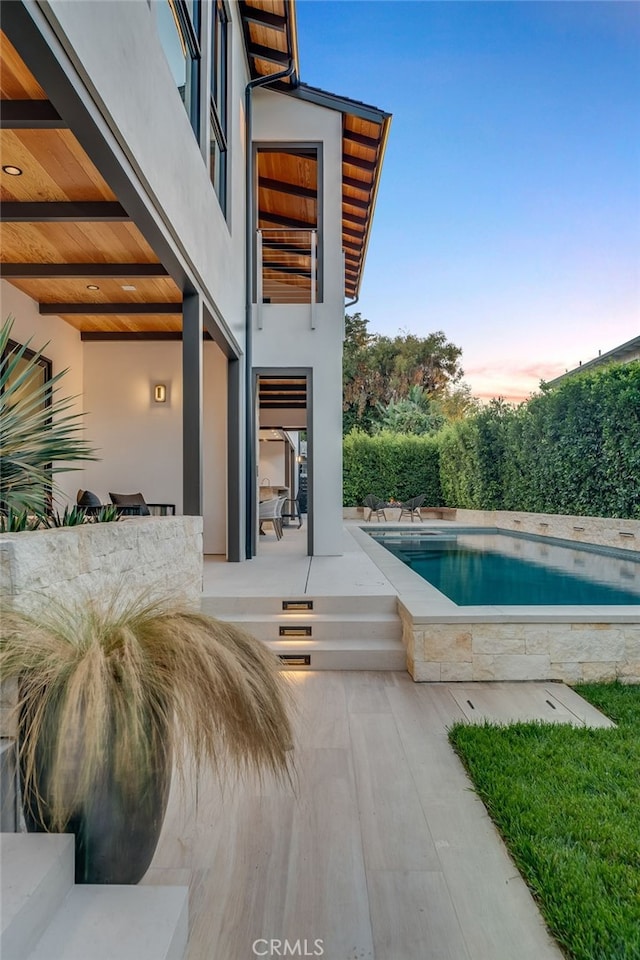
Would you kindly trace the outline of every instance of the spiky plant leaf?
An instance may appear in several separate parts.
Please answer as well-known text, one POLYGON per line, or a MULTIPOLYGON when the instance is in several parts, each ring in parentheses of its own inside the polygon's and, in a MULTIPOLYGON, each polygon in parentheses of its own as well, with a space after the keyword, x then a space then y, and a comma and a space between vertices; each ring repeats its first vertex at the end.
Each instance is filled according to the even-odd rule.
POLYGON ((49 781, 51 796, 47 798, 48 816, 61 829, 90 792, 108 749, 105 738, 114 731, 109 747, 118 777, 123 784, 147 757, 150 748, 149 719, 151 712, 169 726, 170 745, 178 764, 187 757, 197 768, 207 762, 223 777, 229 763, 241 771, 253 770, 288 776, 292 740, 286 682, 275 657, 262 643, 234 626, 210 617, 163 604, 127 599, 121 591, 107 600, 95 601, 83 598, 69 606, 47 600, 41 613, 29 615, 8 610, 2 618, 0 642, 0 672, 4 678, 19 677, 21 713, 24 717, 20 751, 27 790, 37 784, 37 745, 46 739, 53 759, 49 781))
POLYGON ((67 371, 60 371, 46 383, 38 382, 42 373, 38 363, 43 351, 37 350, 32 358, 27 356, 31 341, 12 350, 7 349, 14 320, 9 316, 0 329, 0 505, 4 510, 11 508, 43 512, 47 505, 47 489, 52 486, 52 474, 79 468, 70 465, 76 462, 97 459, 91 446, 82 437, 84 413, 71 412, 75 398, 59 396, 59 383, 67 371))

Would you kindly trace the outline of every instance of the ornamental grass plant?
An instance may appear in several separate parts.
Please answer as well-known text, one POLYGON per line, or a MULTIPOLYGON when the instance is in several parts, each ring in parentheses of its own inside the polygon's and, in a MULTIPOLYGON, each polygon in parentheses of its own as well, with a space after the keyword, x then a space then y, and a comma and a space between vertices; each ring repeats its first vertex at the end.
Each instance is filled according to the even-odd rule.
POLYGON ((128 599, 121 589, 108 599, 79 598, 72 605, 47 601, 40 613, 3 612, 0 648, 0 668, 3 678, 19 680, 20 756, 24 792, 32 792, 51 829, 64 830, 72 813, 85 803, 108 755, 113 767, 112 775, 126 788, 133 772, 151 761, 161 730, 164 749, 179 769, 185 761, 194 762, 196 773, 202 764, 210 764, 221 778, 228 775, 230 766, 243 773, 252 770, 289 778, 292 737, 286 680, 275 657, 259 641, 230 624, 167 603, 149 602, 144 598, 128 599), (49 759, 47 798, 39 794, 43 749, 49 759))

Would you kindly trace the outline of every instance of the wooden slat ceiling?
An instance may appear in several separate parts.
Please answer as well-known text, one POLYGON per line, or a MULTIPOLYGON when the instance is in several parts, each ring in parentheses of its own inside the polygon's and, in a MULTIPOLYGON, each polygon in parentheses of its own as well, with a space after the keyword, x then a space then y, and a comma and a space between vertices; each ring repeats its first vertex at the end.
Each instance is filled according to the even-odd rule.
MULTIPOLYGON (((343 196, 342 211, 343 245, 345 253, 345 297, 351 299, 357 296, 361 282, 389 122, 389 118, 380 111, 381 121, 377 123, 360 117, 357 111, 350 113, 346 108, 343 114, 343 196)), ((296 32, 295 7, 293 0, 248 0, 240 3, 246 47, 253 78, 271 75, 285 69, 292 56, 295 62, 293 77, 275 83, 271 89, 291 90, 300 85, 296 32)), ((311 214, 298 211, 297 226, 303 220, 311 221, 311 214)), ((282 172, 285 184, 302 183, 282 172)), ((269 202, 269 198, 261 191, 260 204, 269 202)))
MULTIPOLYGON (((46 305, 59 305, 58 315, 82 332, 109 332, 182 331, 181 291, 169 277, 140 231, 117 203, 117 198, 64 122, 24 128, 21 120, 12 128, 4 109, 0 145, 3 165, 15 165, 24 172, 19 177, 0 172, 0 200, 3 205, 1 259, 6 279, 46 309, 46 305), (90 219, 97 209, 82 206, 87 203, 111 204, 101 219, 90 219), (149 313, 127 313, 123 304, 147 304, 149 313), (113 313, 91 313, 92 304, 115 305, 113 313), (87 304, 83 313, 65 313, 64 305, 87 304), (40 205, 24 207, 30 217, 37 212, 37 219, 22 221, 21 204, 40 205), (167 312, 175 303, 175 312, 167 312)), ((0 34, 0 91, 3 101, 40 101, 48 105, 46 95, 4 34, 0 34)), ((48 114, 57 117, 52 107, 48 114)))
POLYGON ((295 378, 282 378, 260 377, 258 385, 259 403, 260 409, 280 410, 284 411, 295 409, 299 410, 307 408, 307 386, 305 377, 295 378))
POLYGON ((295 7, 294 0, 240 0, 239 6, 242 19, 245 45, 250 66, 252 77, 270 76, 285 70, 293 58, 294 64, 294 71, 291 76, 277 82, 284 89, 294 86, 298 83, 298 58, 295 7))

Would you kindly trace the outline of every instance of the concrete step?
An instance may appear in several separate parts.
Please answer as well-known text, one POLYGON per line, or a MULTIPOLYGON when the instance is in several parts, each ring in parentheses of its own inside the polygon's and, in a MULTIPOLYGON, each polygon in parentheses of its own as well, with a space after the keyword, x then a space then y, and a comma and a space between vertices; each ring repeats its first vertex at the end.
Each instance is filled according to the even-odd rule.
POLYGON ((2 833, 0 837, 0 858, 2 862, 0 885, 1 918, 0 935, 0 955, 3 960, 24 960, 36 944, 73 886, 74 878, 74 839, 72 835, 2 833))
POLYGON ((334 615, 288 613, 270 615, 248 614, 250 615, 228 614, 221 619, 234 623, 261 640, 275 640, 280 638, 280 629, 310 628, 313 639, 331 640, 362 639, 374 641, 378 639, 400 640, 402 631, 399 617, 395 614, 383 614, 367 616, 360 614, 342 614, 334 615))
MULTIPOLYGON (((320 615, 335 615, 344 613, 349 615, 392 614, 397 613, 397 595, 323 596, 250 596, 228 597, 202 596, 202 612, 223 619, 232 619, 234 614, 240 613, 244 615, 271 615, 283 613, 283 601, 292 600, 312 601, 313 605, 313 613, 320 615)), ((292 616, 292 612, 287 612, 286 616, 292 616)))
POLYGON ((188 888, 163 886, 79 885, 72 889, 34 949, 27 956, 27 960, 182 960, 188 937, 188 888))
POLYGON ((307 640, 300 642, 281 640, 277 641, 266 641, 266 646, 279 656, 293 659, 283 660, 283 668, 294 670, 338 670, 401 671, 406 669, 406 652, 400 641, 390 640, 366 641, 362 640, 338 641, 321 641, 307 640))

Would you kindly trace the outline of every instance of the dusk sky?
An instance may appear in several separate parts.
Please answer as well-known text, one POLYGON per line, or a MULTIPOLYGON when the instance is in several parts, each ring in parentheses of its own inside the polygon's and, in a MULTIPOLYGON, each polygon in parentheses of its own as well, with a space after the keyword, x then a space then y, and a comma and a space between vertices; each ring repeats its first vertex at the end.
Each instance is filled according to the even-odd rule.
POLYGON ((475 396, 524 400, 539 384, 640 334, 640 4, 631 2, 486 2, 375 0, 298 0, 297 10, 302 81, 382 108, 394 114, 359 304, 353 308, 369 319, 369 331, 392 335, 401 330, 423 336, 438 329, 462 349, 465 378, 475 396))

